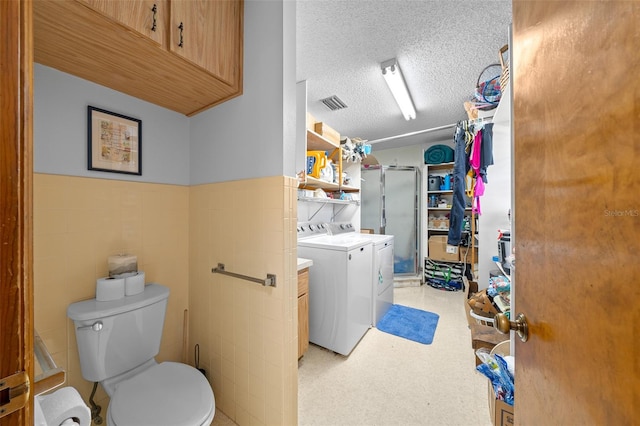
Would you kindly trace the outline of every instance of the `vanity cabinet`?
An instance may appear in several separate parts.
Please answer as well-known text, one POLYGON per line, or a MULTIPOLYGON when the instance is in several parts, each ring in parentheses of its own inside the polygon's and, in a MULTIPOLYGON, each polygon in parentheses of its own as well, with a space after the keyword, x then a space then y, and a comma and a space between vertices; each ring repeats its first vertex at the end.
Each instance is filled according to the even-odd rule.
POLYGON ((301 358, 307 350, 309 346, 309 297, 308 293, 309 287, 309 267, 298 271, 298 358, 301 358))
POLYGON ((190 1, 182 0, 141 0, 121 1, 99 0, 62 0, 48 1, 34 1, 34 60, 39 63, 190 116, 237 96, 242 92, 243 0, 190 1))

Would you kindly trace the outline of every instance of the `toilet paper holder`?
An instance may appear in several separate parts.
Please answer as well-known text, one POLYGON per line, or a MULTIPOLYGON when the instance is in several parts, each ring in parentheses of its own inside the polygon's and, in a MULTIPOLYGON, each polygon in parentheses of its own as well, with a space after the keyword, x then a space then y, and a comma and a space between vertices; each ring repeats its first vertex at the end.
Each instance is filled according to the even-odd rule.
POLYGON ((4 395, 0 402, 0 418, 1 418, 23 408, 29 402, 30 386, 29 377, 25 371, 21 371, 6 377, 0 378, 0 394, 4 395))

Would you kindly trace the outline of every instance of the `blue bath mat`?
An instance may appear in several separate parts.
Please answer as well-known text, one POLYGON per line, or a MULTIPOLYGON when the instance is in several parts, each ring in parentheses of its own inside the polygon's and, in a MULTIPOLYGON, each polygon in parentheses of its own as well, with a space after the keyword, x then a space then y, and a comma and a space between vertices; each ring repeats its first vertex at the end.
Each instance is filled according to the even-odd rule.
POLYGON ((381 320, 377 323, 377 328, 382 331, 391 334, 424 344, 431 344, 434 336, 437 324, 439 319, 439 315, 429 312, 401 305, 394 304, 381 320))

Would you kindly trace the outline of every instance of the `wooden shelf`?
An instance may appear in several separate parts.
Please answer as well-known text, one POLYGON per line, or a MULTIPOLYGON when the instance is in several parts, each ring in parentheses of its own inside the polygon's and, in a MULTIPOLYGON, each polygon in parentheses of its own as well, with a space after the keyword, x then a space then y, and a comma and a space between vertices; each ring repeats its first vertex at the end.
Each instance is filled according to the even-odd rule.
POLYGON ((343 185, 339 188, 343 191, 346 192, 359 192, 360 190, 359 188, 351 186, 343 185))
POLYGON ((335 192, 340 190, 340 185, 337 183, 330 182, 315 178, 307 175, 306 178, 306 182, 300 184, 299 187, 306 189, 317 189, 319 188, 331 192, 335 192))
POLYGON ((454 162, 449 162, 451 163, 431 164, 424 164, 431 170, 446 170, 451 169, 453 168, 455 164, 454 162))
MULTIPOLYGON (((340 145, 333 142, 321 135, 311 130, 307 129, 307 150, 330 151, 334 149, 340 148, 340 145)), ((331 155, 331 152, 328 153, 331 155)))
MULTIPOLYGON (((307 129, 307 151, 326 151, 328 154, 328 158, 332 158, 337 167, 338 174, 341 176, 343 171, 342 152, 341 146, 312 130, 307 129)), ((359 192, 361 188, 347 185, 342 185, 338 183, 329 182, 306 175, 306 182, 299 184, 299 188, 310 189, 322 189, 326 191, 333 192, 343 191, 346 192, 359 192)))

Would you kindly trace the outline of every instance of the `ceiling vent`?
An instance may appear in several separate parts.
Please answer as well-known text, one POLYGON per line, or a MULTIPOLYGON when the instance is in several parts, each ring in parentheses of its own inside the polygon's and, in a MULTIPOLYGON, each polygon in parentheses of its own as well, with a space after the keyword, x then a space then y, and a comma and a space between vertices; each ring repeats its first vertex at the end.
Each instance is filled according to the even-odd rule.
POLYGON ((347 108, 347 105, 335 95, 332 96, 321 100, 321 101, 328 108, 333 111, 342 109, 347 108))

